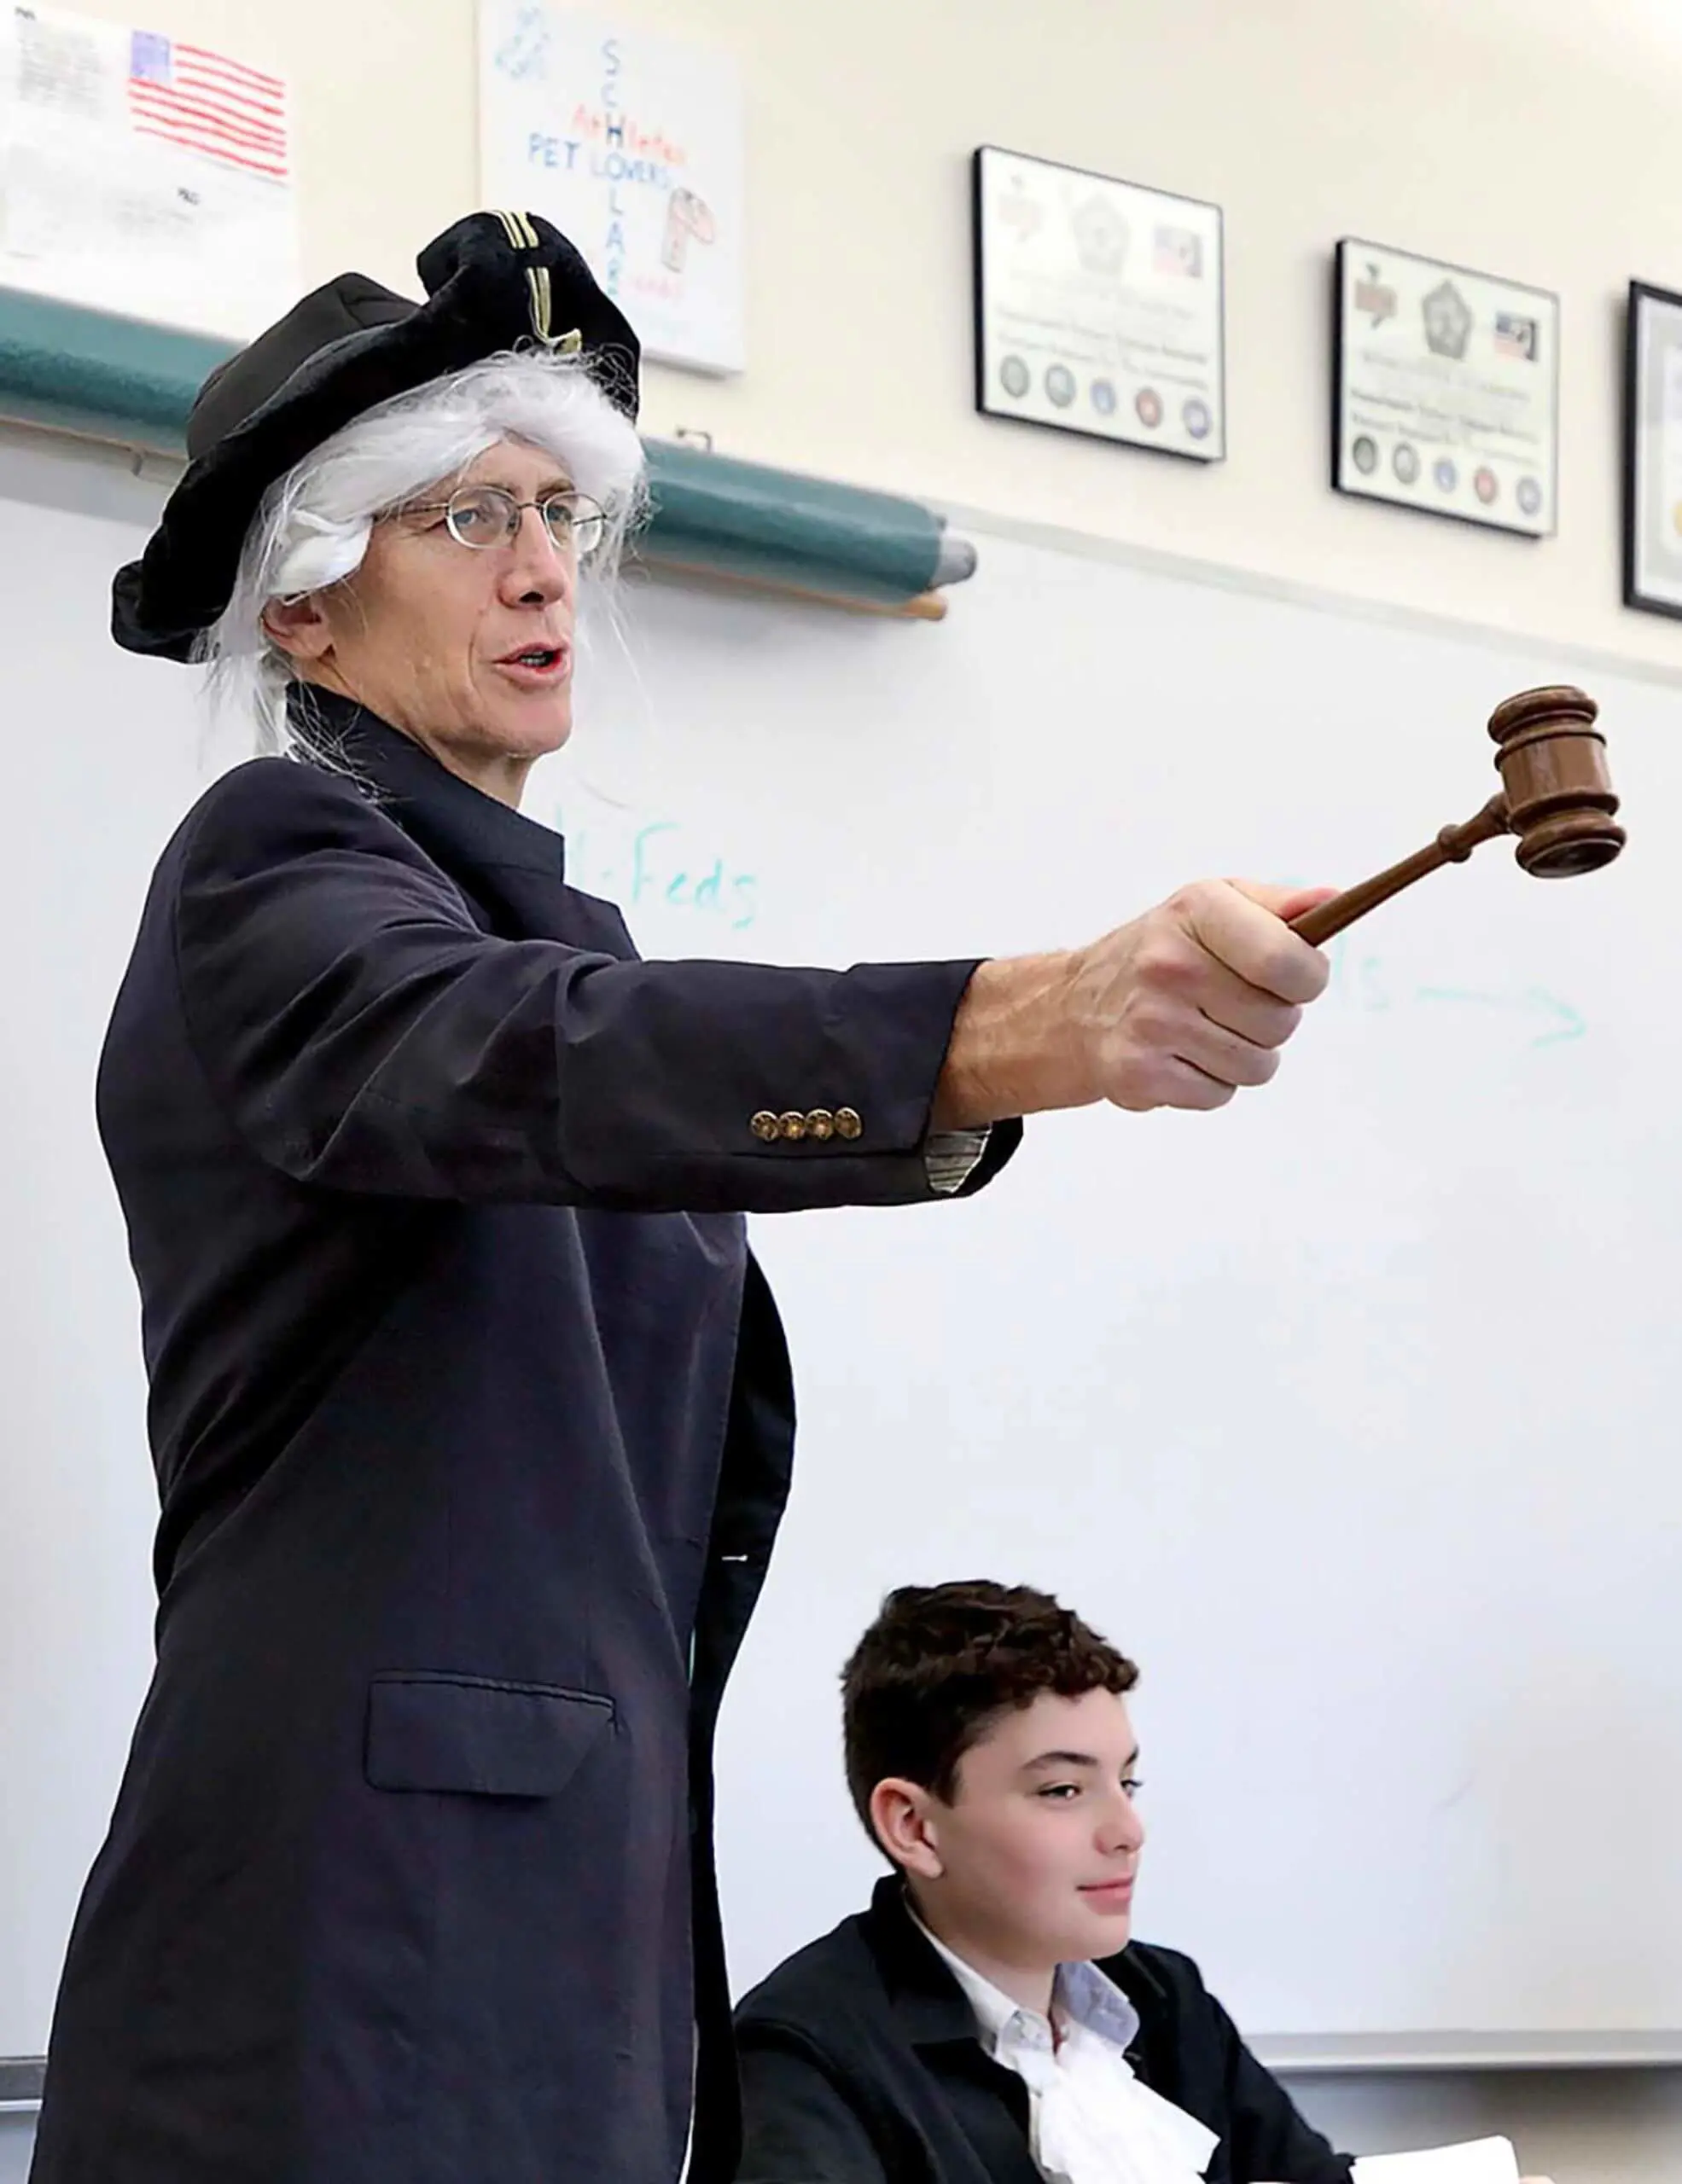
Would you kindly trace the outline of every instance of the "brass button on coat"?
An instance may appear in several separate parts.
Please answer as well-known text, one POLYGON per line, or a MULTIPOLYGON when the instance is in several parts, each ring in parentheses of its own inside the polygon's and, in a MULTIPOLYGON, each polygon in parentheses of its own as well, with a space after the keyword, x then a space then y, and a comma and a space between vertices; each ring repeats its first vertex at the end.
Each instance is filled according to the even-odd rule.
POLYGON ((760 1111, 752 1117, 749 1126, 754 1136, 762 1142, 769 1142, 777 1139, 779 1133, 777 1116, 769 1111, 760 1111))
POLYGON ((827 1141, 835 1134, 835 1118, 830 1111, 820 1108, 809 1111, 805 1118, 806 1136, 818 1141, 827 1141))
POLYGON ((836 1135, 845 1140, 851 1141, 858 1139, 862 1131, 863 1124, 859 1114, 850 1107, 842 1107, 835 1112, 834 1125, 836 1135))
POLYGON ((777 1119, 778 1135, 786 1141, 798 1141, 805 1136, 806 1129, 806 1118, 799 1112, 790 1111, 783 1113, 777 1119))

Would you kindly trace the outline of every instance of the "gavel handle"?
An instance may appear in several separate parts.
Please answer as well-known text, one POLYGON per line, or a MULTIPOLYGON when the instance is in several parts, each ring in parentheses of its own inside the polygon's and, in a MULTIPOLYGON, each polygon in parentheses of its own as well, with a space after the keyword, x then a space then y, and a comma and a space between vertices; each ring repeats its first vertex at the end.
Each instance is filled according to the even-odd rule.
POLYGON ((1291 929, 1314 946, 1321 945, 1376 907, 1425 876, 1447 864, 1465 861, 1477 845, 1510 831, 1509 810, 1504 795, 1498 793, 1475 817, 1461 825, 1444 827, 1431 845, 1291 921, 1291 929))

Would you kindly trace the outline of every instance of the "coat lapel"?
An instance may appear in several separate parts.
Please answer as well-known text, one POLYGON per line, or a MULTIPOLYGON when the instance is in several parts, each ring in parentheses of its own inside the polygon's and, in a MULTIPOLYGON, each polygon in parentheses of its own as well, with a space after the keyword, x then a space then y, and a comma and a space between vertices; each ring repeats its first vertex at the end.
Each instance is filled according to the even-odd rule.
POLYGON ((340 751, 353 775, 403 830, 463 889, 486 928, 505 938, 553 939, 626 960, 637 953, 617 908, 566 886, 564 839, 455 776, 417 744, 352 701, 313 688, 293 693, 293 707, 306 717, 312 740, 329 741, 340 751))
POLYGON ((879 1882, 865 1919, 866 1937, 887 1984, 898 2024, 932 2076, 939 2082, 946 2105, 973 2149, 989 2184, 1042 2184, 1029 2148, 1027 2093, 1020 2077, 992 2061, 981 2047, 970 2007, 947 1969, 907 1915, 898 1879, 879 1882))

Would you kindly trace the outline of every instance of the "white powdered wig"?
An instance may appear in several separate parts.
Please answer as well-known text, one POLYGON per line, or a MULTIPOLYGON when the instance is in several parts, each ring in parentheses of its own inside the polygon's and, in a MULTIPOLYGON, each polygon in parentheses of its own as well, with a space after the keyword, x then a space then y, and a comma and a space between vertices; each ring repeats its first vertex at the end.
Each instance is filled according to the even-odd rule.
POLYGON ((286 692, 295 670, 261 627, 264 610, 274 600, 300 597, 342 581, 360 567, 375 518, 455 477, 489 447, 510 439, 537 447, 562 466, 578 491, 601 504, 608 517, 602 542, 585 566, 589 584, 612 578, 627 532, 642 510, 643 454, 635 427, 610 402, 578 357, 524 351, 503 353, 370 409, 313 451, 267 491, 247 533, 229 606, 198 648, 219 706, 257 723, 259 751, 278 753, 298 741, 287 720, 286 692))

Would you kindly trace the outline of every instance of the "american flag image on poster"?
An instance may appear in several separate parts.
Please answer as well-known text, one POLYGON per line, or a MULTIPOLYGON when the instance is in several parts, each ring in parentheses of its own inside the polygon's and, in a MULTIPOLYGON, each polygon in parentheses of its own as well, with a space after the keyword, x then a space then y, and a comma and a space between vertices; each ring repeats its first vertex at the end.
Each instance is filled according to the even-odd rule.
POLYGON ((1154 231, 1153 268, 1159 274, 1181 276, 1201 279, 1202 275, 1202 251, 1201 236, 1194 230, 1177 226, 1158 224, 1154 231))
POLYGON ((128 99, 131 122, 137 134, 156 138, 270 181, 284 183, 289 177, 285 85, 282 80, 199 47, 154 32, 137 30, 131 34, 128 99))
POLYGON ((1494 346, 1497 353, 1534 362, 1539 355, 1539 328, 1535 319, 1509 313, 1497 313, 1494 321, 1494 346))

